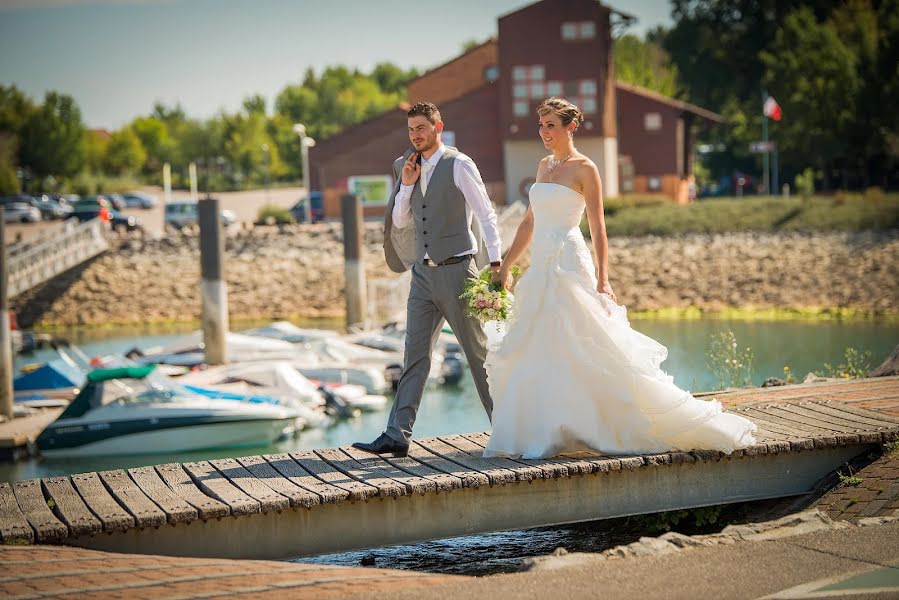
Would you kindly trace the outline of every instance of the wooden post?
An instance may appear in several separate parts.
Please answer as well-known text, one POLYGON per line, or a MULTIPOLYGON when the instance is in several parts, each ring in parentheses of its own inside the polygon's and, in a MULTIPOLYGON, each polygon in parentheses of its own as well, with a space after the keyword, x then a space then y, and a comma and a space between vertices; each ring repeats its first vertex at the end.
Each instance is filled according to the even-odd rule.
POLYGON ((9 316, 8 295, 8 283, 6 241, 5 207, 0 207, 0 413, 9 419, 13 419, 13 404, 14 400, 11 325, 9 316))
POLYGON ((198 218, 200 229, 201 276, 202 325, 205 348, 205 360, 208 365, 222 365, 227 363, 227 354, 226 335, 228 331, 228 317, 227 290, 223 274, 224 243, 219 200, 210 198, 198 201, 198 218))
POLYGON ((362 258, 363 229, 362 205, 354 194, 347 194, 342 197, 341 203, 344 237, 345 264, 347 328, 363 323, 366 319, 366 281, 364 264, 362 258))

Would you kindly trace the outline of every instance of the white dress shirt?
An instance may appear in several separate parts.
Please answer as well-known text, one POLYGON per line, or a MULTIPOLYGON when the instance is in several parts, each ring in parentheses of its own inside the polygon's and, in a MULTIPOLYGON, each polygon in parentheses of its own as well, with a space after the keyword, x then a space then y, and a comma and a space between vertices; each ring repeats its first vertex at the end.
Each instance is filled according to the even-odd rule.
MULTIPOLYGON (((466 202, 466 214, 469 231, 471 230, 472 219, 474 215, 478 217, 484 236, 490 262, 501 261, 501 244, 496 215, 479 172, 473 160, 465 154, 459 153, 454 160, 453 171, 455 185, 462 192, 466 202)), ((401 184, 396 196, 392 215, 393 227, 404 228, 413 224, 413 213, 411 205, 411 198, 414 187, 401 184)), ((426 162, 432 166, 426 176, 428 182, 445 151, 445 147, 442 143, 432 156, 426 160, 422 157, 422 166, 426 162)), ((458 255, 476 254, 479 249, 475 240, 472 249, 458 255)), ((429 258, 426 252, 425 258, 429 258)))

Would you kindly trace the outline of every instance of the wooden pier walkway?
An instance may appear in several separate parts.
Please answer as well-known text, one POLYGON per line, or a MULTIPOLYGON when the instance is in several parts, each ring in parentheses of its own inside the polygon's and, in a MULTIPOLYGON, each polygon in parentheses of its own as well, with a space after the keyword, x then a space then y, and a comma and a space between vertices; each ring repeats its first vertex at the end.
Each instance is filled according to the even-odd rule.
POLYGON ((484 459, 481 454, 488 435, 475 433, 416 440, 407 459, 381 458, 348 447, 106 471, 0 484, 0 538, 5 543, 63 543, 101 550, 196 557, 281 558, 510 529, 516 529, 806 493, 826 474, 873 446, 899 438, 899 376, 722 393, 716 394, 729 409, 754 421, 759 428, 757 445, 727 456, 715 451, 674 452, 642 456, 612 457, 596 455, 561 456, 548 460, 484 459))

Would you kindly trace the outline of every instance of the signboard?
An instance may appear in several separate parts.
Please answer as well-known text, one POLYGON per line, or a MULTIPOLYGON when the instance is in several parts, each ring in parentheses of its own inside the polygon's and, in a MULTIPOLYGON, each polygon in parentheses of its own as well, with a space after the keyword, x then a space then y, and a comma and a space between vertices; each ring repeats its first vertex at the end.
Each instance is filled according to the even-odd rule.
POLYGON ((776 144, 772 141, 765 142, 759 141, 751 142, 749 146, 749 151, 752 153, 764 153, 773 152, 776 144))
POLYGON ((393 180, 390 175, 368 175, 364 176, 352 176, 347 178, 347 188, 349 192, 356 195, 359 199, 362 206, 385 206, 388 202, 390 193, 392 192, 393 180))

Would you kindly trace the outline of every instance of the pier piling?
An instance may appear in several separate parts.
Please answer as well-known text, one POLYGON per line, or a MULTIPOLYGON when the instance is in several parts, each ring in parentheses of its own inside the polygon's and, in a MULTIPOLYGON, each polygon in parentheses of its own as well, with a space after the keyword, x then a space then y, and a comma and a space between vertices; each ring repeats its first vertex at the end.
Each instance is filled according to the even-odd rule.
POLYGON ((363 241, 363 216, 361 203, 354 194, 345 194, 341 202, 344 237, 347 327, 363 323, 366 315, 366 280, 364 263, 362 259, 361 252, 363 241))
POLYGON ((202 321, 206 364, 221 365, 227 363, 226 335, 228 331, 228 314, 227 289, 223 273, 224 243, 221 219, 220 200, 211 198, 198 201, 198 219, 200 228, 201 280, 202 321))

